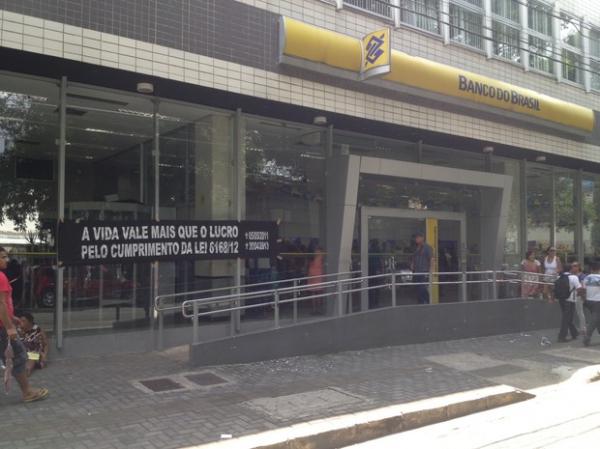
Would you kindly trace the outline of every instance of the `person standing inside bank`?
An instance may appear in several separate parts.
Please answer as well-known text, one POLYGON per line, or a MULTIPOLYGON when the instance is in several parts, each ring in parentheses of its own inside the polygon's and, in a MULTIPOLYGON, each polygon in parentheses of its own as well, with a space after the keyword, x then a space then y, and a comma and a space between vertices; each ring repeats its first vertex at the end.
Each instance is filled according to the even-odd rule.
MULTIPOLYGON (((32 402, 46 398, 48 394, 48 390, 44 388, 32 388, 29 383, 26 371, 27 357, 27 352, 22 342, 19 340, 15 323, 14 310, 12 298, 12 288, 5 274, 0 271, 0 358, 8 370, 12 367, 12 373, 5 373, 5 387, 10 379, 9 375, 12 374, 17 381, 21 390, 24 402, 32 402)), ((0 270, 5 270, 9 260, 8 254, 4 248, 0 247, 0 270)))
POLYGON ((545 282, 543 290, 544 290, 544 299, 551 303, 555 302, 554 301, 554 294, 553 290, 548 283, 552 283, 557 278, 558 274, 562 272, 562 264, 561 259, 557 256, 555 247, 548 247, 547 254, 543 261, 544 275, 544 280, 545 282))
POLYGON ((433 252, 432 247, 425 242, 425 238, 423 233, 417 232, 414 237, 416 246, 416 250, 412 258, 411 269, 416 274, 413 278, 413 282, 419 284, 416 288, 417 294, 417 299, 419 304, 430 304, 429 287, 429 278, 431 271, 433 252))
POLYGON ((583 284, 585 289, 586 303, 591 312, 591 319, 587 326, 583 342, 584 346, 589 346, 591 341, 591 337, 596 328, 600 333, 600 265, 597 261, 591 264, 591 273, 584 279, 583 284))

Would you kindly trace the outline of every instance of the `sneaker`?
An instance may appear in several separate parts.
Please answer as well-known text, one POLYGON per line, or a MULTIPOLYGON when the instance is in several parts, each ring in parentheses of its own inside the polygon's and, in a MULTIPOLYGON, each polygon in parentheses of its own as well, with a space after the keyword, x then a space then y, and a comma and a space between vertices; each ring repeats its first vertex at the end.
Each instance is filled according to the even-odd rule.
POLYGON ((557 341, 559 342, 557 343, 566 343, 567 341, 567 339, 565 338, 561 338, 559 337, 557 341))
POLYGON ((588 347, 590 344, 591 340, 592 339, 588 337, 584 337, 583 341, 583 345, 586 347, 588 347))

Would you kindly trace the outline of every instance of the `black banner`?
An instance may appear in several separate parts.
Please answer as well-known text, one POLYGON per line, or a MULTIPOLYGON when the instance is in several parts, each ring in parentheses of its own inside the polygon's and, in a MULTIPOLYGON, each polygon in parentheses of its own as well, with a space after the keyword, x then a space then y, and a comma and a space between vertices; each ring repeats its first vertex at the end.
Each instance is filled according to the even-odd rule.
POLYGON ((58 225, 58 262, 65 266, 74 265, 113 264, 128 262, 143 262, 184 259, 202 260, 275 257, 277 244, 277 223, 271 222, 241 221, 121 221, 115 222, 67 221, 58 225))

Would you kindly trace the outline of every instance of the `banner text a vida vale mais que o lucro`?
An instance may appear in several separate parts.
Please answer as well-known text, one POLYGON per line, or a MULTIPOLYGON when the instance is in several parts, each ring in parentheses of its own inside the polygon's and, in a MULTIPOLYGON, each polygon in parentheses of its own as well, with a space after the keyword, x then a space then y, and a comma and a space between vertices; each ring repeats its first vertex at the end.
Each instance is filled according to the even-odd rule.
POLYGON ((187 258, 200 260, 263 257, 274 257, 277 239, 277 226, 276 222, 230 221, 196 222, 100 222, 81 222, 67 221, 59 225, 59 261, 65 265, 115 263, 126 261, 136 262, 187 258))

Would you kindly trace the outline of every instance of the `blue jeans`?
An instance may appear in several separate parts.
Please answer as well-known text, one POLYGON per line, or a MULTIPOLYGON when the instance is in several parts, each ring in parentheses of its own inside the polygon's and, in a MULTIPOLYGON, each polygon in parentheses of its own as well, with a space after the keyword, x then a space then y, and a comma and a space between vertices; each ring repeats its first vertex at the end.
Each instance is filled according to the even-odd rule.
POLYGON ((430 304, 429 289, 429 275, 418 275, 413 277, 413 283, 425 283, 427 284, 417 285, 416 287, 418 303, 421 304, 430 304))
MULTIPOLYGON (((27 351, 21 340, 17 339, 10 341, 14 353, 13 364, 13 368, 12 372, 13 376, 17 376, 25 371, 28 358, 27 351)), ((8 336, 4 327, 0 328, 0 358, 5 365, 6 361, 4 356, 8 341, 8 336)))

